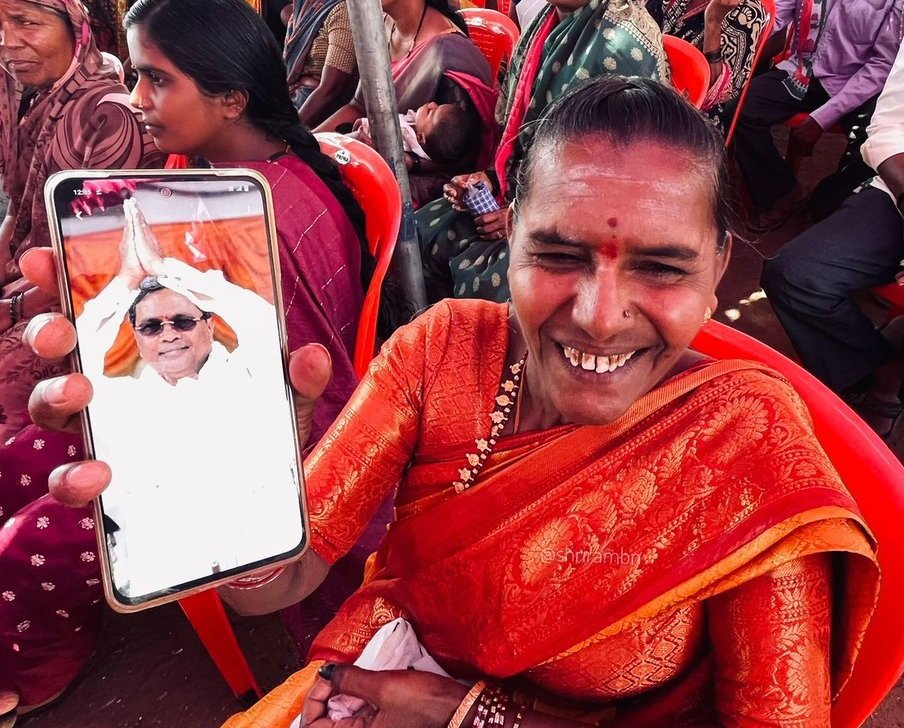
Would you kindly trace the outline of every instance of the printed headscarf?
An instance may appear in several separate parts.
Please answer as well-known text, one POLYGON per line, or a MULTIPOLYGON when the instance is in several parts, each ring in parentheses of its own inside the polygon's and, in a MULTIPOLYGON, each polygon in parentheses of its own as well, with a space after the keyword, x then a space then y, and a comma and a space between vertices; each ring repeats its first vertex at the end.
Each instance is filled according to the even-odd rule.
POLYGON ((122 109, 128 91, 120 81, 116 64, 97 49, 86 10, 79 0, 22 0, 69 18, 75 42, 72 61, 63 76, 50 87, 38 89, 19 89, 11 74, 0 68, 0 172, 6 192, 11 196, 10 209, 16 220, 11 246, 13 270, 6 271, 6 278, 15 274, 15 262, 26 248, 50 245, 43 195, 44 183, 49 175, 60 169, 136 167, 143 166, 148 150, 154 150, 152 142, 144 139, 136 120, 123 116, 122 109), (19 95, 23 92, 30 95, 30 108, 19 120, 19 95), (101 104, 111 95, 121 104, 101 104), (104 134, 92 132, 104 129, 104 134))

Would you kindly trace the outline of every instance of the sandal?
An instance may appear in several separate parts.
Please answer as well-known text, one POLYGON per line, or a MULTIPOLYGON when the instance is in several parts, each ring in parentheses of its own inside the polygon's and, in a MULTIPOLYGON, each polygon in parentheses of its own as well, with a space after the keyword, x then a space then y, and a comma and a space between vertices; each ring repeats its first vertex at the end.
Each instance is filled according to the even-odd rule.
POLYGON ((886 442, 894 430, 898 420, 904 410, 904 404, 898 401, 881 400, 869 392, 856 406, 857 411, 865 422, 886 442))

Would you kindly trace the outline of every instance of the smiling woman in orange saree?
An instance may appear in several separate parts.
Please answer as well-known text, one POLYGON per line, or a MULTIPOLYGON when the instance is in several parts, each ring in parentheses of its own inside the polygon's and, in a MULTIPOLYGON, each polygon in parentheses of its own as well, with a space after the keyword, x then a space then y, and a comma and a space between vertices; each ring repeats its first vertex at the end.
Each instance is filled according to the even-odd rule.
MULTIPOLYGON (((512 304, 457 300, 440 303, 390 339, 348 405, 305 463, 313 548, 281 573, 249 577, 223 595, 242 611, 264 611, 303 598, 352 546, 383 500, 395 492, 396 519, 367 569, 365 582, 315 640, 311 664, 246 713, 232 718, 228 728, 288 727, 300 714, 306 728, 565 728, 569 726, 829 726, 832 701, 845 688, 879 588, 873 541, 856 506, 814 437, 805 406, 782 377, 753 362, 708 360, 688 347, 717 304, 715 291, 731 252, 723 198, 723 141, 710 123, 673 91, 649 80, 610 77, 590 82, 555 104, 540 123, 522 168, 510 230, 512 304), (379 630, 400 617, 408 622, 422 647, 451 677, 410 670, 371 671, 352 666, 379 630), (327 701, 334 693, 364 698, 360 714, 344 719, 328 714, 327 701)), ((293 359, 293 382, 309 407, 327 361, 310 348, 293 359)), ((61 474, 59 493, 85 486, 85 464, 76 483, 61 474)))
POLYGON ((511 305, 459 300, 443 302, 395 335, 306 466, 315 553, 330 564, 349 551, 380 502, 395 490, 396 519, 370 564, 364 583, 313 643, 310 665, 228 727, 284 726, 301 712, 312 726, 478 726, 495 704, 513 700, 501 725, 537 728, 586 724, 611 726, 824 726, 852 668, 878 592, 874 544, 854 502, 816 441, 803 403, 780 376, 753 362, 708 360, 686 348, 709 315, 730 253, 718 190, 724 179, 719 135, 674 93, 646 80, 605 79, 593 82, 554 106, 529 152, 512 221, 511 305), (329 667, 316 678, 322 663, 353 663, 380 628, 399 617, 409 621, 426 651, 454 678, 497 684, 475 696, 450 679, 329 667), (362 723, 342 723, 325 716, 324 700, 333 692, 357 695, 370 703, 362 723), (465 719, 449 721, 462 698, 465 719))
POLYGON ((807 411, 786 382, 753 363, 704 361, 641 398, 624 416, 609 426, 567 426, 498 438, 471 488, 455 489, 490 444, 511 371, 507 307, 476 301, 445 303, 413 324, 388 349, 307 467, 315 551, 330 563, 349 550, 370 513, 398 482, 397 518, 373 561, 365 583, 314 642, 311 665, 228 726, 281 726, 298 714, 322 660, 351 664, 380 627, 400 616, 410 621, 428 652, 455 677, 501 681, 556 714, 574 714, 595 725, 719 725, 719 716, 766 725, 827 725, 831 694, 842 688, 870 614, 877 584, 872 545, 855 505, 810 433, 807 411), (469 348, 476 338, 489 355, 478 360, 469 348))

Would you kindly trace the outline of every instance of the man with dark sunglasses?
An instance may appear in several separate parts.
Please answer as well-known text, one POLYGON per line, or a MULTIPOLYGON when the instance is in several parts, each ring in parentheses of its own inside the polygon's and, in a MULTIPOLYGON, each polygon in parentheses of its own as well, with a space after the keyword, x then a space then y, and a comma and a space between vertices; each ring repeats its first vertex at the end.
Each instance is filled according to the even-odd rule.
POLYGON ((173 384, 184 376, 196 377, 210 355, 214 342, 214 329, 211 312, 202 310, 183 295, 168 288, 155 277, 151 276, 142 281, 139 294, 129 309, 128 315, 135 335, 135 341, 141 360, 147 365, 153 368, 160 377, 169 384, 173 384))
POLYGON ((281 552, 280 532, 289 533, 289 525, 268 521, 264 529, 247 527, 256 512, 292 512, 292 503, 281 503, 282 492, 271 486, 285 481, 295 464, 285 459, 295 451, 291 424, 274 432, 272 412, 286 411, 285 392, 271 384, 284 381, 274 306, 258 294, 231 282, 218 270, 201 271, 175 258, 162 258, 158 243, 131 199, 126 201, 127 229, 122 242, 120 271, 94 299, 87 301, 76 322, 82 368, 95 387, 90 413, 97 457, 110 461, 117 481, 104 497, 105 512, 118 526, 110 554, 128 569, 129 581, 116 580, 126 569, 113 569, 117 589, 128 597, 145 595, 186 582, 200 574, 216 573, 281 552), (139 353, 134 367, 124 366, 123 320, 139 353), (277 402, 275 389, 284 396, 277 402))

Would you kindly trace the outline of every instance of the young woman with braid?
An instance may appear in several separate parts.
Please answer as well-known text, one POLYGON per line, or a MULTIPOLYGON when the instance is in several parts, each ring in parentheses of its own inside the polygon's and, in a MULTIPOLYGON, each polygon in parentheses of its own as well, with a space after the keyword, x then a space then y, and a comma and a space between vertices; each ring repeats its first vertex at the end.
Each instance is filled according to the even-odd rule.
MULTIPOLYGON (((125 17, 130 55, 139 78, 131 101, 142 113, 141 126, 163 153, 188 155, 197 164, 251 168, 263 174, 272 186, 289 347, 317 343, 327 347, 336 372, 329 390, 314 416, 312 445, 336 417, 358 384, 351 358, 366 284, 373 268, 363 235, 363 215, 330 159, 322 154, 312 134, 301 125, 289 96, 281 53, 265 23, 244 0, 139 0, 125 17)), ((8 647, 0 673, 0 719, 17 709, 23 712, 58 694, 81 670, 91 653, 103 605, 91 510, 80 512, 65 529, 46 493, 48 468, 34 464, 37 448, 52 467, 76 456, 78 438, 28 428, 0 451, 4 479, 37 502, 27 518, 17 519, 33 535, 42 536, 40 547, 29 538, 0 542, 0 646, 8 647), (77 632, 56 629, 52 620, 64 621, 50 609, 50 620, 42 619, 51 595, 74 621, 91 626, 77 632), (33 527, 38 518, 50 528, 33 527)), ((344 597, 360 584, 364 559, 376 542, 376 536, 351 558, 332 584, 324 584, 321 608, 305 606, 310 618, 329 619, 344 597)), ((318 626, 302 622, 297 610, 286 610, 289 628, 295 635, 316 634, 318 626)), ((2 501, 0 512, 16 513, 15 504, 2 501)))
POLYGON ((314 137, 300 122, 290 98, 280 52, 265 23, 244 0, 138 0, 125 19, 131 59, 140 79, 131 96, 157 146, 166 153, 187 155, 203 164, 254 169, 266 176, 273 190, 289 343, 292 348, 311 341, 325 345, 339 370, 313 427, 317 438, 338 414, 357 383, 351 361, 364 289, 372 271, 372 259, 366 246, 363 214, 330 159, 322 154, 314 137))
MULTIPOLYGON (((289 349, 309 343, 320 343, 328 349, 335 371, 324 401, 317 405, 310 442, 312 446, 337 416, 357 385, 352 359, 363 295, 373 270, 373 261, 366 244, 363 213, 341 180, 336 165, 322 153, 312 133, 301 124, 291 100, 280 50, 266 25, 244 0, 138 0, 125 19, 131 59, 140 79, 132 97, 158 147, 169 153, 181 153, 216 166, 252 168, 267 177, 273 192, 289 349)), ((360 584, 365 557, 372 551, 390 514, 376 517, 373 538, 366 538, 305 610, 286 609, 286 624, 302 651, 323 620, 329 619, 348 594, 360 584)))

